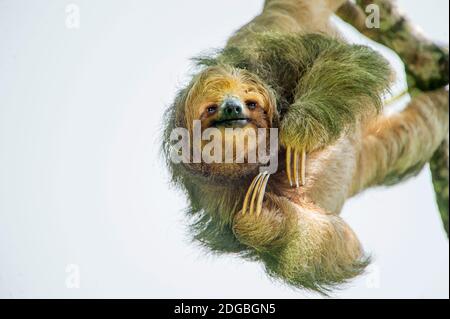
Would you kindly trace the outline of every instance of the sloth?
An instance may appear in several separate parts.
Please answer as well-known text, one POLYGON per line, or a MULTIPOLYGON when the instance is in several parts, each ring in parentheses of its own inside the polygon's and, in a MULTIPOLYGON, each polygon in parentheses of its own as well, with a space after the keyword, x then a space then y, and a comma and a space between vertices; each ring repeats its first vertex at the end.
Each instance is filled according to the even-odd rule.
MULTIPOLYGON (((417 94, 403 111, 388 116, 383 113, 383 97, 388 91, 394 75, 387 61, 379 54, 368 47, 346 43, 331 24, 330 18, 345 0, 266 0, 262 13, 235 33, 222 50, 195 58, 199 71, 185 88, 180 90, 174 102, 165 115, 163 150, 173 183, 184 191, 189 201, 188 213, 192 218, 193 238, 214 252, 237 254, 244 258, 262 263, 270 276, 292 286, 324 293, 362 273, 370 261, 355 233, 339 215, 346 200, 370 187, 397 183, 419 172, 442 143, 448 131, 448 94, 444 88, 417 94), (175 163, 171 159, 173 148, 171 133, 175 128, 184 128, 192 133, 194 120, 200 123, 201 132, 215 127, 222 132, 228 128, 241 128, 241 134, 259 129, 278 129, 278 151, 279 164, 276 172, 263 171, 258 163, 175 163)), ((243 151, 247 157, 248 148, 243 151)))

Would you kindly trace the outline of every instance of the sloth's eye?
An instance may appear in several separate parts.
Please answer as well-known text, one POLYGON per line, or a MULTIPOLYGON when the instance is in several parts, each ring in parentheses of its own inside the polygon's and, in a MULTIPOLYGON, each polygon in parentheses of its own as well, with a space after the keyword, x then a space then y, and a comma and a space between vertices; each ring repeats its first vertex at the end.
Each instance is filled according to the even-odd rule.
POLYGON ((252 110, 256 109, 256 108, 258 105, 258 103, 254 101, 248 101, 247 100, 246 105, 250 110, 252 110))
POLYGON ((218 109, 217 105, 212 105, 207 108, 207 113, 210 114, 214 114, 217 110, 218 109))

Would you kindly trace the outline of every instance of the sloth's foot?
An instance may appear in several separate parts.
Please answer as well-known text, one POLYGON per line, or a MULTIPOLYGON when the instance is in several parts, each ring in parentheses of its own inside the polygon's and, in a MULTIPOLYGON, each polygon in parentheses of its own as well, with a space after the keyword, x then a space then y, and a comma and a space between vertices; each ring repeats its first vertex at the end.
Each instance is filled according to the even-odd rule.
POLYGON ((292 146, 286 146, 286 169, 287 177, 291 187, 295 186, 297 188, 305 185, 306 177, 306 152, 304 149, 300 150, 290 147, 292 146), (293 180, 291 173, 293 170, 293 180))
POLYGON ((264 196, 267 184, 270 176, 266 171, 257 175, 252 182, 246 194, 243 205, 242 212, 243 215, 247 213, 248 209, 250 216, 256 212, 256 216, 259 216, 261 214, 264 196))

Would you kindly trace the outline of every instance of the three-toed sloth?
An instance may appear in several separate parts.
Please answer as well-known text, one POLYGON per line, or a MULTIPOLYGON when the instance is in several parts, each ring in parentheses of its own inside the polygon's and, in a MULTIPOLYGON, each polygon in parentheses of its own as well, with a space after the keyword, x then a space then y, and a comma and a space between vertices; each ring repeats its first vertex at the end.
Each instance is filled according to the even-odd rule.
MULTIPOLYGON (((194 219, 192 227, 195 238, 214 251, 239 254, 245 258, 262 261, 270 275, 294 286, 323 292, 361 273, 370 262, 355 234, 339 215, 346 200, 371 186, 396 183, 417 172, 427 163, 448 132, 448 95, 444 89, 417 95, 404 111, 390 116, 383 115, 382 96, 389 88, 393 76, 389 65, 380 54, 365 46, 351 45, 342 40, 329 22, 330 17, 344 0, 267 0, 262 13, 232 36, 224 49, 217 53, 196 59, 200 71, 179 94, 167 113, 163 148, 174 183, 184 190, 190 202, 189 211, 194 219), (259 163, 189 163, 172 161, 173 142, 170 137, 175 128, 185 128, 192 133, 194 121, 201 124, 201 132, 214 127, 222 132, 230 128, 241 128, 239 135, 260 129, 277 128, 279 133, 279 166, 276 172, 261 171, 259 163)), ((235 149, 235 140, 226 141, 235 149)))

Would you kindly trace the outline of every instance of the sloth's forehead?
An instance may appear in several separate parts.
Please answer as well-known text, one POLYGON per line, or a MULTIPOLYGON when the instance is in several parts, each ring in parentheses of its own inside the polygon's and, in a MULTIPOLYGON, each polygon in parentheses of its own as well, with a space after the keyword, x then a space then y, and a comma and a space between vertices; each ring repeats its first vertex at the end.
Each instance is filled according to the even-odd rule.
POLYGON ((251 83, 249 83, 243 79, 235 77, 227 76, 223 76, 221 77, 217 77, 204 82, 201 89, 201 92, 206 95, 220 95, 234 93, 239 94, 257 92, 256 86, 251 83))
POLYGON ((221 89, 227 89, 238 88, 246 84, 241 80, 241 78, 233 76, 225 75, 221 75, 219 76, 211 76, 207 77, 203 84, 206 90, 210 89, 208 90, 221 89))

